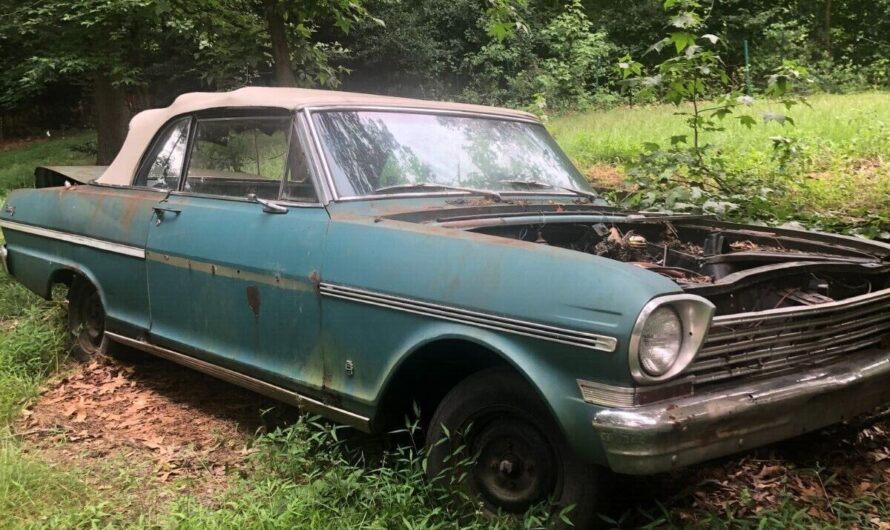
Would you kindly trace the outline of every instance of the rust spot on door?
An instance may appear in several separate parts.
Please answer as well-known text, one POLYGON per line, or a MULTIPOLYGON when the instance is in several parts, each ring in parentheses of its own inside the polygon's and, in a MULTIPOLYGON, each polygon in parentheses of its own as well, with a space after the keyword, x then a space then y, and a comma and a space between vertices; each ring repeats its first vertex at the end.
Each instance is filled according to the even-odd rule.
POLYGON ((321 279, 320 274, 316 271, 311 271, 308 277, 310 283, 312 284, 317 295, 320 295, 320 287, 321 279))
POLYGON ((257 286, 251 285, 246 288, 247 301, 250 308, 254 314, 257 319, 259 316, 261 303, 259 290, 257 286))

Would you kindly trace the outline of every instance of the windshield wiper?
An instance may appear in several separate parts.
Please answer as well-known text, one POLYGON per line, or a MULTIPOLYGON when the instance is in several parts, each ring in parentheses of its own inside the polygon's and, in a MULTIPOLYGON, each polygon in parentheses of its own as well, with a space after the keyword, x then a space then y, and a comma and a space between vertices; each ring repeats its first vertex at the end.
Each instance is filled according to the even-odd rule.
POLYGON ((566 187, 533 180, 509 179, 502 180, 499 180, 499 182, 516 186, 526 186, 527 188, 548 189, 556 189, 566 191, 579 196, 587 198, 592 200, 600 198, 599 195, 593 192, 566 187))
POLYGON ((490 198, 497 202, 501 202, 502 198, 500 194, 494 191, 465 187, 453 186, 431 183, 415 183, 413 184, 402 184, 378 188, 374 189, 374 193, 384 193, 403 190, 426 189, 433 189, 455 191, 460 191, 485 196, 490 198))

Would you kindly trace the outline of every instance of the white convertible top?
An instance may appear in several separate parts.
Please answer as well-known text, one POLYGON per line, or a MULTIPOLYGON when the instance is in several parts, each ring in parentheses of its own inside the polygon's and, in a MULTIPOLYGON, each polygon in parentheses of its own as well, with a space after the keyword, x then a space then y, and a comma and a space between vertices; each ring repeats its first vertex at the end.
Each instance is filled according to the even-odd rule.
POLYGON ((345 92, 292 88, 247 87, 228 92, 210 93, 197 92, 180 95, 169 107, 142 111, 131 120, 127 137, 120 151, 112 163, 96 181, 103 184, 126 185, 131 183, 141 158, 157 131, 173 117, 191 112, 215 108, 243 108, 256 107, 298 110, 308 107, 355 106, 368 106, 441 110, 477 113, 524 119, 538 120, 534 115, 514 110, 476 105, 442 102, 345 92))

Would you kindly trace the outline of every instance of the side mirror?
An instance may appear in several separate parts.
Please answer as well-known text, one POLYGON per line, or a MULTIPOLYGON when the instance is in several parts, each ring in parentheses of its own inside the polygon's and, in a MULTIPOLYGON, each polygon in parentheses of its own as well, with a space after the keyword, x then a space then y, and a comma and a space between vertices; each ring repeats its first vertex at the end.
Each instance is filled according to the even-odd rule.
POLYGON ((288 208, 274 202, 258 198, 255 193, 250 193, 246 196, 248 201, 257 203, 263 205, 263 212, 273 214, 286 214, 289 210, 288 208))

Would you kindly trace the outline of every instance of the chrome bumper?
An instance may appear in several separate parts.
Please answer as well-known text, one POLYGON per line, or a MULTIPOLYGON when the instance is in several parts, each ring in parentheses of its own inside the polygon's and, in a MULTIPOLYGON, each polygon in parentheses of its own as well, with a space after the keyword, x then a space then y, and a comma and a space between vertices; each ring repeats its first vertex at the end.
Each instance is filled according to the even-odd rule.
POLYGON ((8 250, 5 244, 0 246, 0 267, 4 273, 8 273, 9 271, 7 263, 8 255, 8 250))
POLYGON ((869 411, 890 401, 890 347, 851 354, 851 359, 712 392, 635 408, 603 410, 595 415, 593 422, 601 437, 610 467, 616 472, 630 474, 648 474, 666 471, 774 442, 833 424, 869 411))

